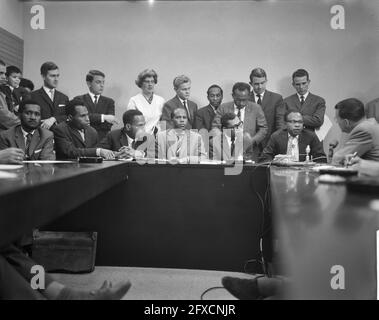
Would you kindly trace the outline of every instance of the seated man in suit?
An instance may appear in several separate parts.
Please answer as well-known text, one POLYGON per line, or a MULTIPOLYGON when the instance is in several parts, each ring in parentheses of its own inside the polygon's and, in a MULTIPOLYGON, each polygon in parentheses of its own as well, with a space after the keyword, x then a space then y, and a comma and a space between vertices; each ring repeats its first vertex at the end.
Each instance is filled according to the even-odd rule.
POLYGON ((235 113, 225 113, 221 118, 221 122, 222 132, 211 138, 210 146, 209 151, 209 158, 215 160, 222 161, 226 161, 243 160, 243 134, 242 123, 235 113))
POLYGON ((256 161, 258 160, 259 150, 258 146, 264 139, 267 133, 267 123, 262 108, 257 104, 249 101, 250 95, 250 87, 248 83, 239 82, 234 84, 232 91, 233 102, 224 103, 217 109, 215 117, 212 124, 212 128, 216 131, 221 129, 221 119, 224 114, 229 113, 234 113, 242 123, 243 133, 243 141, 244 159, 256 161))
POLYGON ((82 99, 89 113, 90 123, 91 126, 96 129, 100 141, 104 138, 106 134, 110 131, 113 124, 117 124, 118 122, 114 115, 115 115, 115 103, 113 99, 106 97, 102 95, 104 89, 105 79, 105 75, 103 72, 96 70, 90 70, 86 76, 86 82, 89 89, 89 93, 76 97, 82 99))
POLYGON ((201 160, 206 160, 206 154, 203 142, 200 134, 191 130, 187 129, 187 125, 188 119, 186 110, 183 108, 176 108, 172 114, 172 121, 174 128, 162 131, 157 134, 157 141, 156 143, 158 159, 177 160, 184 163, 197 163, 201 160))
POLYGON ((66 112, 68 120, 69 121, 58 124, 54 130, 55 144, 57 159, 75 159, 79 157, 102 157, 106 159, 114 159, 114 153, 110 150, 97 147, 98 141, 98 136, 96 130, 90 126, 89 116, 87 108, 84 105, 83 101, 79 99, 73 99, 66 105, 66 112))
POLYGON ((298 69, 293 73, 292 78, 292 84, 296 91, 296 93, 284 99, 284 105, 285 111, 292 110, 298 111, 302 114, 304 122, 304 128, 314 131, 316 129, 320 128, 324 121, 325 109, 326 109, 325 102, 323 98, 313 94, 309 92, 309 88, 310 82, 309 75, 307 71, 303 69, 298 69))
POLYGON ((307 146, 311 147, 309 152, 310 160, 312 159, 316 162, 326 162, 326 157, 323 150, 323 147, 316 134, 312 131, 303 129, 303 118, 300 112, 288 110, 284 117, 287 128, 279 130, 272 134, 271 138, 269 140, 267 145, 263 151, 262 157, 264 161, 272 161, 276 155, 286 155, 291 156, 291 161, 305 161, 306 157, 306 150, 307 146))
POLYGON ((52 62, 45 62, 40 69, 41 74, 44 83, 42 88, 31 93, 31 98, 39 104, 41 108, 42 126, 44 128, 53 130, 55 125, 62 122, 66 121, 66 117, 65 108, 69 100, 67 96, 57 90, 60 75, 58 66, 52 62))
POLYGON ((46 129, 41 128, 41 108, 35 101, 26 99, 21 102, 19 106, 19 115, 21 122, 21 124, 0 133, 0 149, 13 148, 18 148, 24 151, 25 156, 25 160, 55 160, 53 137, 53 133, 46 129))
POLYGON ((265 138, 260 145, 261 150, 263 150, 272 134, 273 133, 278 130, 285 127, 284 120, 284 108, 283 99, 281 95, 277 93, 266 90, 267 78, 266 72, 261 68, 256 68, 251 71, 250 76, 250 83, 252 90, 250 96, 251 101, 256 103, 261 106, 265 116, 268 128, 267 134, 265 138))
POLYGON ((165 121, 166 129, 170 129, 174 127, 172 120, 173 111, 178 108, 181 108, 185 110, 187 115, 187 123, 186 128, 189 129, 194 128, 194 124, 195 114, 198 108, 196 103, 189 100, 190 94, 191 85, 191 81, 186 75, 181 75, 176 77, 173 81, 174 90, 176 91, 176 96, 164 104, 162 111, 161 121, 165 121))
POLYGON ((339 102, 335 107, 336 111, 336 120, 342 131, 349 134, 345 143, 340 149, 335 152, 332 161, 335 164, 343 164, 345 160, 346 155, 355 153, 359 157, 366 160, 370 160, 379 161, 379 125, 374 118, 367 119, 365 115, 364 106, 360 100, 354 98, 350 98, 339 102))
POLYGON ((221 87, 215 84, 208 88, 207 93, 207 98, 210 103, 206 106, 201 108, 197 111, 195 115, 194 128, 198 130, 205 129, 208 131, 210 131, 212 127, 212 123, 216 113, 216 111, 222 102, 223 96, 223 91, 221 87))
POLYGON ((124 128, 113 130, 107 134, 105 138, 97 145, 102 148, 111 150, 115 152, 115 156, 119 158, 139 158, 147 156, 153 158, 154 158, 155 148, 155 140, 153 134, 147 135, 145 131, 145 119, 141 111, 133 109, 130 109, 123 114, 123 118, 124 128))
MULTIPOLYGON (((19 124, 20 122, 19 118, 16 116, 14 112, 9 109, 6 96, 3 92, 0 91, 0 133, 2 130, 6 130, 14 126, 19 124)), ((0 86, 3 86, 7 84, 6 69, 6 65, 0 58, 0 86)))
POLYGON ((6 69, 7 83, 4 85, 0 86, 0 90, 5 94, 8 107, 10 111, 12 111, 17 112, 20 101, 20 96, 17 90, 19 86, 20 82, 21 75, 21 71, 18 67, 14 66, 8 66, 6 69))

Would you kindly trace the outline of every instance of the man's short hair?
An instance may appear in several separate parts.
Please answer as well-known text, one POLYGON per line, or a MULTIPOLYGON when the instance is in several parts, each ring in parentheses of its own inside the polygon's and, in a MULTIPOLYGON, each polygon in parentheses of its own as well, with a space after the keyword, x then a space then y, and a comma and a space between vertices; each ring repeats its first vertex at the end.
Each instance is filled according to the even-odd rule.
POLYGON ((146 69, 144 70, 138 74, 137 78, 135 81, 136 85, 140 88, 142 87, 142 85, 146 78, 153 77, 155 84, 157 84, 158 80, 158 76, 155 70, 151 69, 146 69))
POLYGON ((123 117, 123 121, 124 125, 129 124, 133 124, 134 118, 137 116, 143 116, 143 113, 140 111, 135 109, 131 109, 124 112, 123 117))
POLYGON ((67 116, 70 115, 74 117, 76 113, 76 107, 79 106, 85 106, 84 101, 80 98, 75 98, 71 100, 70 100, 66 106, 65 108, 65 112, 67 116))
POLYGON ((287 122, 288 120, 288 116, 292 113, 297 113, 301 115, 302 117, 302 115, 299 111, 295 110, 290 110, 292 109, 288 110, 287 110, 284 115, 284 121, 287 122))
POLYGON ((237 89, 239 91, 245 91, 246 89, 249 93, 250 91, 250 85, 244 82, 238 82, 234 84, 232 90, 233 95, 237 89))
POLYGON ((172 111, 171 115, 171 119, 173 119, 175 115, 175 112, 178 110, 183 110, 185 113, 187 117, 188 117, 186 109, 177 107, 172 111))
POLYGON ((184 75, 180 75, 176 77, 175 77, 173 81, 173 85, 175 90, 176 90, 180 87, 179 86, 185 83, 189 83, 191 82, 190 78, 184 75))
POLYGON ((292 75, 292 81, 294 81, 294 78, 297 77, 302 77, 306 76, 308 82, 309 78, 309 73, 304 69, 299 69, 295 71, 292 75))
POLYGON ((230 112, 225 114, 221 117, 221 126, 222 128, 226 128, 228 124, 228 121, 234 120, 236 116, 236 114, 230 112))
POLYGON ((19 109, 18 110, 19 114, 23 113, 24 110, 26 105, 37 105, 41 108, 38 102, 30 98, 28 98, 23 100, 22 100, 19 105, 19 109))
POLYGON ((19 74, 17 73, 21 74, 22 73, 20 69, 18 67, 14 66, 8 66, 6 69, 6 76, 8 76, 8 77, 12 74, 16 74, 14 73, 19 74))
POLYGON ((34 90, 34 85, 32 81, 28 79, 24 78, 21 78, 19 86, 21 87, 28 88, 32 91, 34 90))
POLYGON ((250 78, 249 76, 251 82, 253 82, 253 77, 262 78, 268 79, 267 78, 267 77, 266 73, 264 69, 258 67, 258 68, 253 69, 250 74, 250 78))
POLYGON ((0 65, 5 66, 6 66, 5 62, 4 61, 0 59, 0 65))
POLYGON ((105 78, 105 74, 102 72, 98 70, 91 70, 87 73, 86 78, 86 82, 92 82, 95 76, 100 76, 104 78, 105 78))
POLYGON ((221 87, 219 85, 215 84, 214 84, 210 86, 207 91, 207 95, 209 95, 210 90, 213 88, 218 88, 220 90, 221 94, 222 95, 223 95, 223 91, 221 87))
POLYGON ((42 76, 46 76, 48 72, 48 71, 55 70, 59 69, 57 65, 53 62, 47 62, 43 63, 40 69, 40 71, 42 76))
POLYGON ((355 98, 348 98, 337 103, 335 107, 336 110, 338 110, 338 114, 340 118, 354 121, 358 121, 360 120, 365 116, 364 105, 361 101, 355 98))

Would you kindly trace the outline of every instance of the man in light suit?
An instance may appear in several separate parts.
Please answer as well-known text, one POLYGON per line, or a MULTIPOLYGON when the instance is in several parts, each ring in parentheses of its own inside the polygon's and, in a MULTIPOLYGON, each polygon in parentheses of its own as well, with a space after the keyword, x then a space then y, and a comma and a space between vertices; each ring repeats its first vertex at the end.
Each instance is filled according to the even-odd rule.
POLYGON ((172 114, 172 118, 173 128, 158 133, 156 144, 158 159, 177 160, 184 163, 190 162, 191 163, 197 163, 201 160, 203 160, 207 157, 201 135, 187 128, 187 111, 183 108, 176 108, 172 114))
POLYGON ((365 109, 367 119, 368 118, 375 118, 378 123, 379 121, 379 98, 377 98, 367 103, 365 109))
POLYGON ((248 83, 238 82, 234 84, 232 91, 232 96, 234 101, 222 104, 217 110, 216 115, 213 121, 212 126, 216 131, 221 129, 221 119, 224 114, 229 113, 235 113, 242 123, 243 133, 243 139, 244 159, 249 160, 257 161, 260 151, 258 145, 265 139, 267 132, 267 123, 262 108, 257 104, 249 101, 250 95, 250 87, 248 83))
POLYGON ((325 102, 323 98, 313 94, 309 92, 309 88, 310 82, 309 75, 307 71, 303 69, 298 69, 293 73, 292 78, 292 84, 297 92, 294 94, 284 99, 284 105, 285 111, 291 110, 298 111, 302 114, 304 122, 304 128, 310 130, 314 131, 316 129, 320 128, 324 121, 325 109, 326 109, 325 102))
POLYGON ((18 148, 24 151, 25 156, 25 160, 55 160, 53 137, 53 133, 46 129, 40 128, 41 120, 41 108, 35 101, 26 99, 21 102, 19 106, 19 113, 21 124, 0 133, 0 149, 13 148, 18 148))
POLYGON ((196 112, 195 117, 194 128, 198 130, 205 129, 208 131, 210 131, 212 127, 212 123, 216 113, 216 111, 222 102, 223 96, 223 91, 221 87, 215 84, 209 87, 207 91, 207 98, 210 103, 206 106, 201 108, 196 112))
POLYGON ((256 68, 251 71, 250 76, 250 83, 252 90, 250 96, 250 100, 258 104, 262 107, 267 122, 268 130, 266 137, 260 145, 262 151, 265 147, 269 139, 274 132, 280 129, 285 127, 284 120, 284 108, 283 99, 281 95, 277 93, 266 90, 267 78, 266 72, 261 68, 256 68))
POLYGON ((105 79, 105 75, 103 72, 96 70, 90 70, 86 76, 86 80, 89 91, 88 93, 77 97, 74 99, 78 98, 82 99, 89 113, 90 123, 91 126, 96 129, 100 142, 111 129, 112 125, 119 123, 115 117, 115 103, 113 99, 106 97, 102 95, 104 89, 105 79))
POLYGON ((31 98, 39 104, 41 108, 42 128, 54 130, 55 125, 62 122, 66 121, 67 117, 66 118, 65 107, 69 100, 67 96, 56 89, 58 85, 60 75, 58 66, 52 62, 46 62, 41 66, 40 71, 44 82, 43 87, 31 93, 31 98))
POLYGON ((364 106, 360 100, 354 98, 350 98, 339 102, 335 107, 336 111, 336 120, 342 131, 349 134, 345 143, 338 151, 336 151, 333 157, 332 162, 336 164, 343 164, 347 155, 356 153, 356 155, 365 160, 370 160, 379 161, 379 125, 374 118, 367 119, 365 115, 364 106))
MULTIPOLYGON (((14 112, 10 111, 10 110, 6 101, 6 95, 2 92, 0 90, 0 133, 2 130, 6 130, 14 126, 19 124, 20 122, 19 118, 16 116, 14 112)), ((7 81, 6 72, 6 67, 5 63, 1 60, 0 61, 0 85, 6 85, 7 81)))
POLYGON ((79 157, 102 157, 106 159, 114 159, 114 154, 112 151, 98 147, 98 136, 96 130, 90 126, 89 114, 87 108, 83 105, 83 101, 79 99, 73 99, 66 105, 66 112, 68 120, 67 122, 63 122, 57 125, 54 130, 55 146, 57 159, 75 159, 79 157))
POLYGON ((187 122, 186 129, 194 128, 194 124, 195 114, 198 109, 197 104, 189 100, 190 94, 191 85, 191 81, 186 75, 181 75, 176 77, 173 81, 174 90, 176 91, 176 96, 164 104, 162 111, 161 121, 166 121, 166 130, 174 127, 172 120, 172 116, 174 109, 181 108, 185 110, 187 115, 187 122))
POLYGON ((310 148, 309 156, 316 162, 326 162, 326 155, 324 154, 323 147, 317 136, 313 131, 307 130, 303 130, 303 117, 299 112, 288 110, 285 115, 284 118, 286 122, 286 128, 274 132, 270 138, 267 145, 263 151, 262 161, 272 161, 276 155, 288 155, 293 157, 292 161, 305 161, 306 157, 306 149, 308 145, 310 148))

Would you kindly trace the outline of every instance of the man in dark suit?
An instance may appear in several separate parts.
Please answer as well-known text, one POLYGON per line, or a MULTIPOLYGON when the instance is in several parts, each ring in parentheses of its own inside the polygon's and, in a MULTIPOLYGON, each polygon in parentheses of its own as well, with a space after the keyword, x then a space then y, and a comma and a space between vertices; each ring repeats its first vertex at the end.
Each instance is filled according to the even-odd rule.
POLYGON ((63 122, 57 125, 54 130, 55 146, 57 159, 75 159, 79 157, 102 157, 106 159, 113 159, 114 155, 112 151, 100 148, 97 146, 98 142, 98 136, 96 130, 90 126, 89 114, 87 108, 83 105, 83 101, 79 99, 73 99, 66 105, 66 113, 68 120, 67 122, 63 122))
POLYGON ((19 106, 19 113, 21 124, 0 133, 0 149, 13 148, 18 148, 24 151, 25 156, 25 160, 55 160, 53 137, 53 133, 46 129, 40 128, 41 120, 41 108, 34 100, 23 100, 19 106))
POLYGON ((336 120, 343 133, 349 134, 343 146, 338 150, 336 152, 333 157, 332 162, 336 164, 343 164, 347 155, 356 153, 357 156, 363 159, 368 160, 379 161, 379 125, 374 118, 367 119, 365 115, 364 106, 360 100, 354 98, 350 98, 339 102, 335 107, 336 111, 336 120))
POLYGON ((268 130, 266 137, 260 145, 262 151, 265 147, 269 139, 274 132, 284 127, 284 110, 283 99, 281 95, 277 93, 266 90, 267 78, 266 72, 261 68, 256 68, 251 71, 250 76, 250 83, 252 90, 250 95, 251 101, 252 101, 258 104, 262 107, 267 122, 268 130))
POLYGON ((113 130, 107 134, 105 138, 97 145, 102 148, 111 150, 115 152, 115 156, 119 158, 136 158, 148 156, 150 158, 155 158, 155 142, 154 135, 147 135, 145 131, 145 118, 140 110, 130 109, 123 114, 123 118, 124 128, 113 130))
POLYGON ((56 89, 58 85, 59 77, 60 75, 58 66, 52 62, 45 62, 41 67, 40 71, 44 83, 42 88, 31 93, 31 98, 39 104, 41 108, 42 128, 54 130, 54 126, 59 123, 66 121, 66 117, 65 108, 69 100, 67 96, 56 89))
POLYGON ((314 131, 316 129, 320 128, 324 121, 325 109, 326 109, 325 102, 323 98, 313 94, 309 92, 309 88, 310 82, 309 75, 307 71, 303 69, 298 69, 293 73, 292 78, 292 84, 295 89, 298 92, 284 99, 285 111, 292 110, 298 111, 302 114, 304 122, 304 128, 314 131))
MULTIPOLYGON (((0 133, 2 130, 6 130, 14 126, 19 124, 20 122, 19 118, 15 115, 15 113, 8 108, 8 105, 6 99, 6 95, 2 92, 0 90, 0 133)), ((0 61, 0 86, 6 85, 7 81, 6 72, 6 67, 5 63, 1 60, 0 61)))
POLYGON ((262 108, 257 104, 249 101, 250 95, 250 87, 248 83, 239 82, 234 84, 232 91, 233 91, 232 96, 234 101, 221 104, 216 113, 212 126, 216 131, 221 129, 221 119, 224 114, 229 113, 233 113, 237 115, 243 129, 243 139, 244 159, 257 161, 260 151, 258 146, 264 139, 267 133, 267 123, 262 108))
POLYGON ((21 77, 21 70, 15 66, 8 66, 6 69, 6 74, 7 80, 6 84, 0 86, 0 90, 3 92, 6 97, 6 100, 9 110, 13 112, 17 112, 21 97, 17 90, 19 86, 21 77))
POLYGON ((303 118, 300 112, 288 110, 284 117, 286 124, 286 128, 279 130, 272 134, 263 152, 262 160, 267 161, 273 160, 276 155, 289 155, 293 161, 306 161, 306 149, 308 145, 310 148, 309 152, 310 160, 317 162, 326 162, 326 157, 323 150, 323 147, 317 136, 313 131, 307 130, 303 130, 303 118))
POLYGON ((166 130, 170 129, 174 127, 172 120, 172 114, 174 110, 178 108, 182 108, 186 110, 188 122, 187 121, 186 129, 194 128, 194 124, 195 114, 198 108, 196 103, 189 100, 190 94, 191 85, 191 81, 188 77, 184 75, 180 75, 175 78, 173 82, 174 89, 176 92, 176 96, 164 104, 162 111, 161 121, 166 121, 166 130))
POLYGON ((216 113, 216 111, 222 102, 223 96, 223 91, 221 87, 215 84, 208 88, 207 92, 207 96, 209 103, 207 106, 201 108, 197 111, 195 115, 194 128, 198 130, 203 129, 210 131, 212 127, 212 123, 216 113))
POLYGON ((98 133, 99 140, 101 141, 111 129, 112 125, 118 123, 115 117, 115 103, 113 99, 106 97, 102 95, 104 89, 105 79, 105 75, 103 72, 96 70, 90 70, 86 76, 87 85, 89 89, 89 93, 76 97, 82 99, 89 113, 90 125, 95 128, 98 133))

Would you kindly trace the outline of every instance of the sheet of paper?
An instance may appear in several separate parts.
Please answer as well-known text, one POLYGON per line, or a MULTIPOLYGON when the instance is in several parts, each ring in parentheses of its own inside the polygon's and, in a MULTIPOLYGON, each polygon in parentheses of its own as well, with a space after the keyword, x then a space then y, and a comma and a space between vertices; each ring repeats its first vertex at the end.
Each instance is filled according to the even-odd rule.
POLYGON ((0 164, 0 170, 15 170, 23 168, 23 165, 19 165, 5 164, 0 164))
POLYGON ((42 164, 52 164, 69 163, 76 163, 76 161, 72 161, 50 160, 29 160, 27 161, 23 161, 23 163, 27 163, 42 164))
POLYGON ((4 171, 0 171, 0 179, 13 179, 18 177, 19 176, 15 173, 4 171))
POLYGON ((332 123, 328 116, 325 113, 324 117, 324 121, 323 124, 320 128, 315 130, 315 132, 318 137, 320 141, 324 140, 325 138, 332 126, 332 123))

